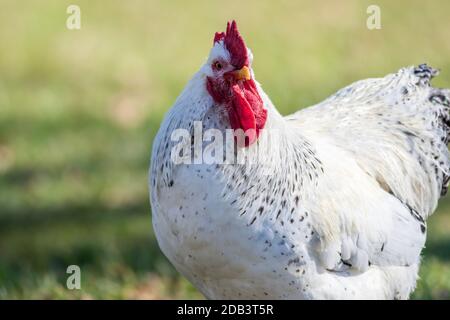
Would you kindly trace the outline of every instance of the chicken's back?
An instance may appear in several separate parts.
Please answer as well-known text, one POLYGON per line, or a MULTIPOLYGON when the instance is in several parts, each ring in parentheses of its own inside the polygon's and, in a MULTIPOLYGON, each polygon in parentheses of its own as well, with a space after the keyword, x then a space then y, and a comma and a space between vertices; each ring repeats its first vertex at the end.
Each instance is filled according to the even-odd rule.
POLYGON ((320 243, 316 249, 321 262, 325 268, 336 272, 337 278, 343 270, 356 270, 365 274, 375 268, 382 271, 399 294, 390 297, 407 297, 414 288, 421 253, 426 237, 426 219, 435 209, 440 196, 446 193, 449 177, 449 156, 447 145, 449 138, 449 91, 430 87, 430 79, 438 73, 434 69, 422 65, 415 68, 406 68, 384 78, 363 80, 352 84, 318 105, 300 111, 286 118, 295 127, 311 142, 324 166, 324 175, 316 189, 317 198, 312 200, 319 204, 314 216, 320 243), (391 274, 391 270, 400 270, 398 274, 391 274), (402 278, 402 274, 408 277, 409 281, 402 278))
POLYGON ((406 68, 383 78, 362 80, 342 89, 320 104, 300 111, 286 118, 299 124, 302 131, 309 131, 328 138, 335 145, 351 153, 360 166, 386 191, 392 194, 410 207, 419 218, 425 220, 436 208, 438 199, 447 192, 450 168, 449 153, 447 148, 450 132, 450 91, 446 89, 437 89, 430 86, 430 81, 438 72, 425 65, 406 68))

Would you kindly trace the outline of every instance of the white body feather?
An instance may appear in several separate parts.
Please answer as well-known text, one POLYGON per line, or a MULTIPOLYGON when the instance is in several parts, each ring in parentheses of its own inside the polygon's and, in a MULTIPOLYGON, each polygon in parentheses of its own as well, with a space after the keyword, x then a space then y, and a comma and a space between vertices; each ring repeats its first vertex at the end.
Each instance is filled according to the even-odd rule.
MULTIPOLYGON (((401 299, 408 298, 416 283, 421 253, 426 237, 426 218, 435 210, 442 189, 446 187, 449 164, 447 146, 448 92, 430 88, 428 81, 435 72, 426 66, 406 68, 384 78, 364 80, 343 89, 322 103, 286 117, 280 115, 259 86, 258 89, 268 110, 267 128, 280 130, 280 141, 265 151, 264 166, 228 165, 175 165, 170 161, 171 133, 176 128, 192 129, 192 121, 202 121, 206 128, 227 129, 227 118, 217 111, 204 86, 204 74, 200 71, 190 82, 166 117, 154 142, 150 178, 153 224, 161 249, 180 272, 184 275, 208 298, 223 299, 401 299)), ((258 139, 259 147, 266 138, 267 129, 258 139)))

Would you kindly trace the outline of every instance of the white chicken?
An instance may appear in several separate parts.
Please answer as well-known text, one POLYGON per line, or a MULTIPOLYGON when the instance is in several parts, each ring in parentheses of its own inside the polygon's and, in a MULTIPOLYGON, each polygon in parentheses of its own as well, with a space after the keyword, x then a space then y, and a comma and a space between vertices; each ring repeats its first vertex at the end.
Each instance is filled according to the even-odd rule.
MULTIPOLYGON (((225 33, 216 33, 213 47, 206 62, 190 81, 166 116, 154 141, 149 180, 154 229, 161 249, 178 271, 188 278, 208 299, 406 299, 415 288, 420 261, 420 255, 426 239, 426 220, 436 208, 439 198, 446 193, 449 180, 449 90, 431 88, 430 80, 438 72, 425 65, 405 68, 383 78, 362 80, 348 86, 319 104, 285 117, 280 114, 255 79, 251 66, 252 54, 246 47, 233 20, 225 33), (258 162, 209 161, 208 145, 219 142, 220 133, 224 134, 230 130, 248 132, 245 142, 232 149, 233 159, 259 152, 258 162), (203 132, 214 129, 213 134, 199 142, 189 139, 196 136, 199 122, 203 132), (173 158, 181 150, 185 152, 182 163, 173 158), (277 132, 276 143, 268 143, 273 132, 277 132), (174 134, 178 129, 189 133, 189 137, 174 134)), ((226 147, 215 149, 221 160, 226 147)), ((238 138, 224 141, 227 146, 238 138)))

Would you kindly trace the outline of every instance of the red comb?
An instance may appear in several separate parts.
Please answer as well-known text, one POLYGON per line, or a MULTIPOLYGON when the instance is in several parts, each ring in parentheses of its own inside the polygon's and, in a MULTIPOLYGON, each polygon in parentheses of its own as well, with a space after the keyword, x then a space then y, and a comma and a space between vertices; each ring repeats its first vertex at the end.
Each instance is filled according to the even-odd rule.
POLYGON ((225 35, 225 33, 223 32, 216 32, 215 34, 214 41, 214 45, 217 41, 218 42, 224 39, 225 35))
POLYGON ((215 43, 223 40, 227 50, 229 51, 231 58, 231 64, 236 68, 240 69, 244 66, 248 66, 249 63, 248 58, 247 49, 243 39, 239 32, 236 23, 233 19, 232 23, 228 22, 227 25, 226 33, 220 32, 215 33, 214 42, 215 43))

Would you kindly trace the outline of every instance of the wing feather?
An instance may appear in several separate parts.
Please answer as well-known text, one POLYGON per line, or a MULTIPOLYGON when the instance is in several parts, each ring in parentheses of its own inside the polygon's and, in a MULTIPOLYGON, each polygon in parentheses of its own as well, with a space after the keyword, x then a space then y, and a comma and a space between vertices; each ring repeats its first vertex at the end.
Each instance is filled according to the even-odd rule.
POLYGON ((426 219, 435 210, 439 197, 446 192, 449 180, 450 163, 447 145, 449 138, 449 91, 430 87, 430 81, 437 71, 424 65, 402 69, 398 72, 382 78, 359 81, 341 90, 320 104, 300 111, 286 118, 299 125, 303 134, 317 146, 327 177, 323 179, 320 196, 327 200, 315 200, 322 205, 316 207, 318 232, 321 244, 318 248, 323 265, 328 269, 354 268, 363 271, 372 264, 406 266, 418 262, 421 250, 425 244, 426 219))

